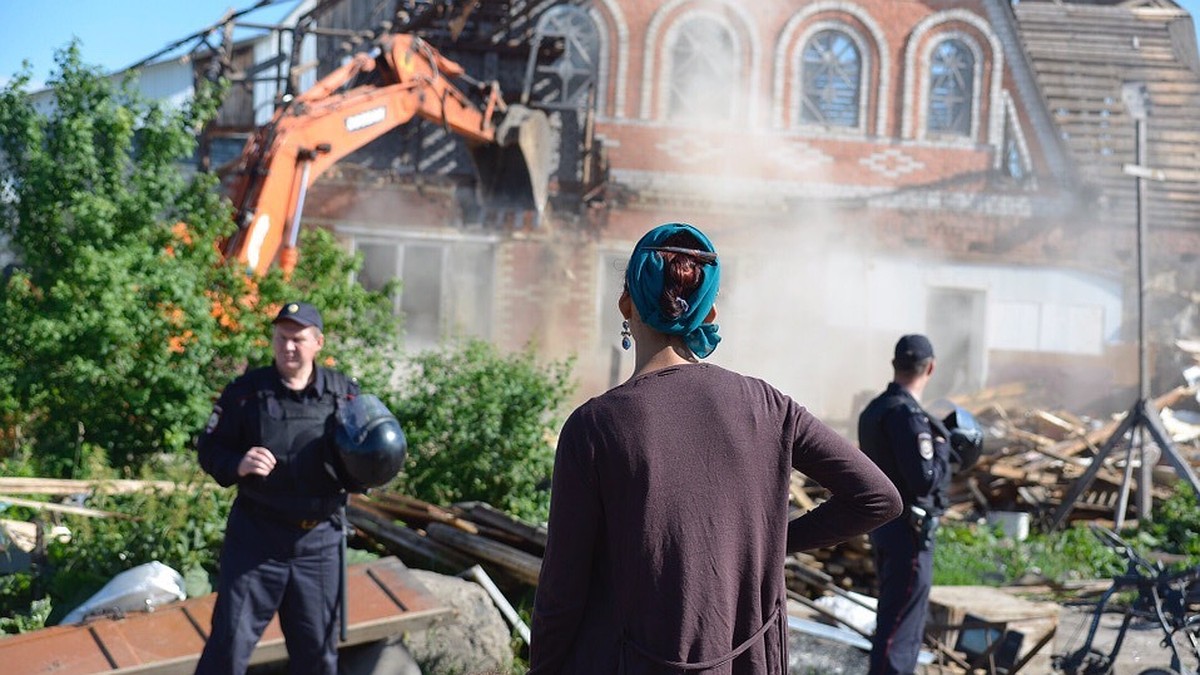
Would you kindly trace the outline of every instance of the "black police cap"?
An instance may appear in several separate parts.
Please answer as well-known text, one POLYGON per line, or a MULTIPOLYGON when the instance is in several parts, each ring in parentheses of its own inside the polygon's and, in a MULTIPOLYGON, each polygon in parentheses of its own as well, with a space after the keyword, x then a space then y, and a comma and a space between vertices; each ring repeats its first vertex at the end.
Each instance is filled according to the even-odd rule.
POLYGON ((303 302, 291 302, 284 305, 272 323, 278 323, 282 321, 291 321, 304 326, 314 326, 323 333, 323 321, 320 313, 313 305, 303 302))
POLYGON ((932 344, 926 336, 918 334, 909 334, 901 337, 895 347, 894 358, 898 363, 913 364, 934 356, 932 344))

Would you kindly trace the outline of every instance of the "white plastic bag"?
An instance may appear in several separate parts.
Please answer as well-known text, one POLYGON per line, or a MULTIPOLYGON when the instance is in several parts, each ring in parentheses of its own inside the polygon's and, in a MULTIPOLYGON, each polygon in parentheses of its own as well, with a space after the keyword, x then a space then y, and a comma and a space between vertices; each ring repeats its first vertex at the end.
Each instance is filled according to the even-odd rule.
POLYGON ((115 576, 101 589, 86 601, 66 615, 59 624, 63 625, 80 623, 90 616, 116 610, 123 612, 151 611, 160 606, 186 598, 182 575, 170 567, 158 561, 153 561, 127 570, 115 576))
POLYGON ((847 592, 847 594, 860 602, 855 602, 847 597, 839 596, 823 596, 815 600, 816 604, 824 608, 837 617, 843 627, 848 628, 852 627, 869 634, 874 632, 876 624, 876 613, 862 604, 877 607, 877 598, 853 592, 847 592))

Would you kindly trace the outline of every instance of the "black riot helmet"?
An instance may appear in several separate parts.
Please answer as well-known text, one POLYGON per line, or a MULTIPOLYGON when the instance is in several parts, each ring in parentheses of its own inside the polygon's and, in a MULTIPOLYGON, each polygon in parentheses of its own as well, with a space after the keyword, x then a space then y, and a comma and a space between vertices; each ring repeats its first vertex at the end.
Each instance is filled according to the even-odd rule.
POLYGON ((958 406, 954 406, 953 411, 943 419, 943 423, 950 434, 949 441, 952 452, 952 458, 958 466, 958 471, 964 471, 974 465, 983 452, 983 430, 970 412, 958 406))
POLYGON ((356 396, 338 407, 334 441, 341 467, 341 476, 345 489, 351 492, 363 492, 391 481, 399 472, 405 460, 407 449, 407 441, 398 421, 381 401, 375 395, 366 394, 356 396))

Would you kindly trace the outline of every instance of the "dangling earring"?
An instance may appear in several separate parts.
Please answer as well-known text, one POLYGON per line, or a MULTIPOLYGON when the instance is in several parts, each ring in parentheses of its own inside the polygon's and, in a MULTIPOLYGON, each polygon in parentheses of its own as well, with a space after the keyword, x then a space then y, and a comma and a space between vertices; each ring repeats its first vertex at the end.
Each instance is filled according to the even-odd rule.
POLYGON ((629 350, 632 346, 630 326, 628 320, 623 320, 621 336, 622 336, 621 345, 624 350, 629 350))

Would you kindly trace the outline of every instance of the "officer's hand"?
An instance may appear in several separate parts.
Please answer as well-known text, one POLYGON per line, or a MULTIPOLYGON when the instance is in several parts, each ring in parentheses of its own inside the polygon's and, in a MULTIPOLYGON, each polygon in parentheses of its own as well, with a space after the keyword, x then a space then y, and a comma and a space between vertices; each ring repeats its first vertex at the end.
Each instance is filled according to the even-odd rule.
POLYGON ((238 476, 243 477, 249 475, 265 476, 269 475, 276 465, 276 458, 266 447, 255 446, 245 453, 238 466, 238 476))

